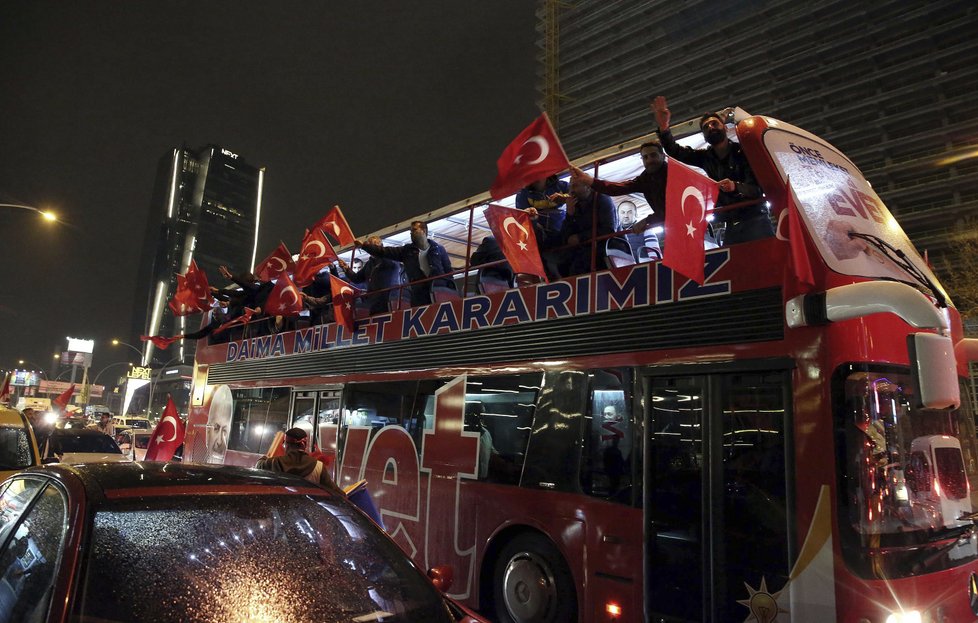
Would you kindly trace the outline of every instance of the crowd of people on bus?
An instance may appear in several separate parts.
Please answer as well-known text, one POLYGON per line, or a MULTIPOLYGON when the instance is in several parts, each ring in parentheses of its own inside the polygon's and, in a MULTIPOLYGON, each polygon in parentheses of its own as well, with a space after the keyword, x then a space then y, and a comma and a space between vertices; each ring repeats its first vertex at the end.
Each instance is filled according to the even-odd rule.
MULTIPOLYGON (((637 177, 622 181, 603 180, 572 165, 569 180, 561 180, 555 175, 535 181, 518 192, 514 206, 529 213, 543 264, 549 279, 561 279, 614 265, 607 249, 619 243, 626 254, 647 259, 661 257, 656 233, 664 225, 668 157, 699 168, 717 182, 718 194, 713 226, 719 229, 717 237, 707 234, 707 245, 730 245, 775 235, 761 190, 740 145, 728 138, 725 120, 716 113, 703 114, 698 123, 707 148, 696 149, 679 144, 670 131, 671 114, 665 97, 657 96, 650 105, 657 123, 658 137, 639 146, 643 170, 637 177), (625 199, 617 207, 610 197, 641 194, 652 212, 639 221, 635 202, 625 199)), ((358 304, 362 314, 376 315, 406 305, 423 305, 458 296, 452 263, 445 247, 432 238, 424 221, 412 221, 408 245, 387 247, 377 235, 353 244, 369 257, 337 262, 322 271, 300 294, 311 325, 333 322, 330 275, 337 275, 363 291, 358 304)), ((209 336, 213 342, 239 338, 241 329, 214 332, 222 325, 247 313, 254 314, 248 329, 250 336, 295 328, 294 321, 262 314, 262 307, 274 285, 249 272, 235 274, 222 265, 220 272, 231 283, 223 288, 211 288, 217 303, 200 329, 183 337, 195 340, 209 336)), ((492 235, 482 239, 470 257, 469 265, 480 270, 480 292, 515 286, 515 276, 492 235)))

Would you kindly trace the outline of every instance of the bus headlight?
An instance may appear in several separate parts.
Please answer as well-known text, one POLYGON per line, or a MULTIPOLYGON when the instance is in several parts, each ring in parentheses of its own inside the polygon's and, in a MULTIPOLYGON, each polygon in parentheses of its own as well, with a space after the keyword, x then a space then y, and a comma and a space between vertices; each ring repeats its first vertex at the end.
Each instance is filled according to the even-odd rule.
POLYGON ((891 613, 886 619, 886 623, 922 623, 922 617, 920 612, 915 610, 907 611, 891 613))

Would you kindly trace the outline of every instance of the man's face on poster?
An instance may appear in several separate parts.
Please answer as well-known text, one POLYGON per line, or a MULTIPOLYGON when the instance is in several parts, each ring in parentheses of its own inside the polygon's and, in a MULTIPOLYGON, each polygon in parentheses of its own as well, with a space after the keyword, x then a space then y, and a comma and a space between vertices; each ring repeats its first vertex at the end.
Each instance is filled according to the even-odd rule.
POLYGON ((215 391, 208 414, 208 419, 206 431, 206 441, 208 452, 208 460, 222 462, 226 453, 232 410, 232 398, 230 390, 227 386, 222 386, 215 391))

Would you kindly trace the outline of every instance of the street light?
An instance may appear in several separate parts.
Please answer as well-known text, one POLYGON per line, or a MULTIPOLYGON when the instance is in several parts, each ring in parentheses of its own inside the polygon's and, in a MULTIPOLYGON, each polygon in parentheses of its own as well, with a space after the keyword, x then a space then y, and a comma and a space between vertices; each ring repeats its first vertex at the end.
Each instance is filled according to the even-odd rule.
POLYGON ((33 206, 17 204, 0 203, 0 207, 16 208, 23 209, 35 212, 41 216, 45 221, 52 222, 57 222, 57 217, 53 212, 42 210, 33 206))
POLYGON ((32 366, 32 372, 34 371, 33 368, 36 367, 38 372, 47 376, 44 371, 41 367, 28 360, 21 359, 17 361, 19 365, 28 365, 32 366))
POLYGON ((117 339, 112 339, 111 342, 112 345, 122 345, 127 347, 136 352, 139 357, 140 362, 142 361, 143 353, 139 349, 132 345, 117 339))
POLYGON ((94 379, 91 384, 96 385, 102 373, 112 367, 119 365, 127 365, 132 366, 133 364, 127 361, 119 361, 107 365, 95 375, 94 379))

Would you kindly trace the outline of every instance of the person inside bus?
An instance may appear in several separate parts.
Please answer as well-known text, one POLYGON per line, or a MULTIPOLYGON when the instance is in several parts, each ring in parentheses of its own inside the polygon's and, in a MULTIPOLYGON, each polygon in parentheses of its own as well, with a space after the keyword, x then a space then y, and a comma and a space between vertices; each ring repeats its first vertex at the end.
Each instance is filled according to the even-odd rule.
POLYGON ((563 245, 561 231, 566 215, 565 205, 569 195, 569 183, 554 176, 536 180, 518 192, 515 204, 516 208, 527 210, 532 220, 538 245, 543 263, 549 277, 553 279, 560 279, 560 265, 563 259, 563 253, 554 250, 563 245))
MULTIPOLYGON (((617 212, 614 204, 609 195, 595 193, 582 177, 571 178, 570 187, 571 196, 567 203, 567 215, 562 227, 561 233, 564 244, 573 246, 568 250, 569 256, 568 266, 562 276, 566 277, 591 272, 591 245, 586 243, 591 242, 593 238, 615 233, 617 229, 617 212), (595 219, 593 215, 597 211, 597 232, 593 231, 595 219)), ((605 240, 598 241, 595 267, 599 268, 605 267, 605 240)))
POLYGON ((700 127, 704 140, 711 146, 705 149, 695 149, 677 144, 669 129, 671 116, 665 96, 656 96, 651 106, 657 122, 659 138, 667 154, 681 162, 703 169, 709 177, 718 182, 719 193, 717 207, 758 200, 753 203, 733 210, 716 213, 716 221, 725 224, 723 246, 774 236, 774 229, 765 204, 761 199, 763 194, 757 183, 749 163, 740 145, 728 139, 724 120, 714 113, 705 113, 700 120, 700 127))
POLYGON ((410 288, 412 306, 431 304, 433 286, 455 290, 454 280, 451 275, 453 269, 446 249, 440 244, 429 238, 427 224, 422 221, 412 221, 410 231, 411 243, 400 247, 390 247, 357 240, 354 245, 361 248, 373 257, 392 260, 402 263, 408 279, 412 282, 410 288), (421 281, 433 276, 446 275, 433 280, 421 281))
MULTIPOLYGON (((340 259, 338 264, 352 282, 361 282, 366 284, 367 295, 365 299, 370 315, 386 313, 390 310, 389 301, 392 295, 389 289, 395 287, 401 283, 401 265, 395 260, 371 255, 366 262, 362 263, 362 268, 358 270, 354 267, 347 265, 345 261, 340 259), (378 294, 369 293, 387 290, 378 294)), ((366 239, 367 244, 378 248, 382 247, 382 240, 377 236, 371 236, 366 239)))
POLYGON ((496 453, 493 443, 492 435, 485 425, 484 405, 477 401, 466 401, 464 420, 465 430, 480 433, 479 443, 478 476, 481 481, 488 478, 491 457, 496 453))
POLYGON ((486 264, 502 262, 493 266, 486 267, 479 270, 480 283, 484 278, 506 284, 508 289, 514 285, 514 274, 495 238, 487 235, 472 254, 470 260, 470 266, 476 267, 486 264))
POLYGON ((296 427, 285 431, 285 455, 273 457, 263 456, 257 462, 255 467, 259 469, 287 473, 299 476, 310 482, 329 487, 335 486, 323 462, 307 453, 308 433, 301 428, 296 427))

